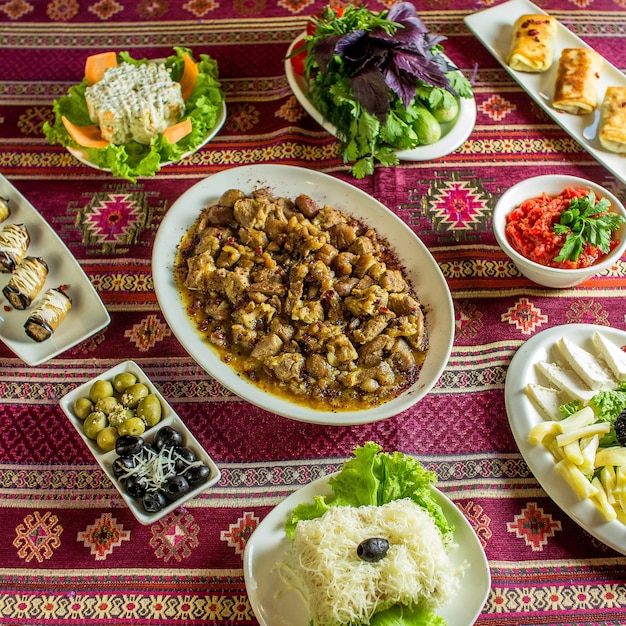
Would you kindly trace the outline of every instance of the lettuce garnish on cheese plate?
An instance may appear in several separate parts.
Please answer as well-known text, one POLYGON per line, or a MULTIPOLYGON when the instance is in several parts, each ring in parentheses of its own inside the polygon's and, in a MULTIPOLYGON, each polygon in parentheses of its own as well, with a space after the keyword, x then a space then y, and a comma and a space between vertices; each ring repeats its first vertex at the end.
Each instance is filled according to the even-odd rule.
MULTIPOLYGON (((151 176, 157 173, 163 164, 180 160, 182 156, 199 148, 216 125, 224 102, 224 96, 219 83, 217 62, 203 53, 197 62, 188 48, 174 47, 175 54, 163 60, 163 65, 169 72, 173 81, 179 83, 182 100, 181 115, 160 132, 149 138, 138 141, 133 138, 120 143, 108 140, 91 117, 86 95, 88 89, 104 78, 106 71, 124 64, 143 66, 154 63, 148 59, 133 59, 128 52, 98 54, 87 58, 85 76, 80 84, 70 87, 67 95, 55 100, 53 107, 55 117, 54 123, 44 123, 44 132, 49 142, 80 150, 88 161, 97 167, 110 170, 113 175, 133 181, 139 176, 151 176)), ((146 127, 150 126, 151 116, 146 115, 146 127)))
POLYGON ((460 572, 449 561, 447 552, 454 544, 454 529, 434 497, 431 487, 437 476, 410 456, 398 452, 385 453, 377 443, 369 442, 354 450, 353 457, 344 463, 341 471, 328 479, 333 494, 315 496, 314 501, 301 503, 291 513, 285 525, 286 535, 292 542, 292 551, 283 569, 284 579, 307 598, 314 614, 312 624, 319 626, 357 625, 386 626, 445 626, 445 620, 436 614, 436 608, 457 592, 460 572), (388 544, 383 555, 371 562, 358 553, 362 545, 372 541, 388 544), (333 589, 318 590, 320 580, 333 589), (320 607, 321 601, 331 597, 328 607, 320 607), (329 614, 344 616, 340 619, 329 618, 329 614), (361 542, 355 551, 353 543, 361 542), (368 532, 381 532, 370 537, 368 532), (356 619, 357 614, 368 617, 356 619))

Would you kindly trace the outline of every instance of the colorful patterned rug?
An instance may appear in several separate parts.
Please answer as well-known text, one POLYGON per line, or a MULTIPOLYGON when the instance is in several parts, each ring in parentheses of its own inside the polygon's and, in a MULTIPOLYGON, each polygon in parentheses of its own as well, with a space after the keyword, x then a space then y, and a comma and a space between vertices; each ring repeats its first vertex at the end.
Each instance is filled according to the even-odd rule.
MULTIPOLYGON (((341 161, 336 142, 303 111, 290 90, 284 72, 284 52, 322 3, 289 1, 147 0, 2 0, 0 10, 0 171, 38 208, 79 260, 112 315, 110 327, 40 367, 27 367, 0 343, 0 574, 0 624, 15 626, 76 624, 257 625, 243 581, 242 556, 247 539, 270 510, 296 489, 336 470, 355 447, 369 440, 414 455, 439 476, 438 485, 469 519, 489 559, 493 586, 477 624, 626 624, 626 558, 593 539, 548 498, 518 452, 508 424, 502 391, 511 357, 526 340, 547 327, 581 322, 626 329, 626 260, 582 287, 561 291, 541 288, 524 279, 499 249, 492 234, 490 216, 498 196, 514 182, 536 174, 555 172, 592 178, 626 201, 626 189, 539 109, 464 26, 463 16, 496 3, 454 0, 415 2, 429 30, 446 35, 446 52, 474 82, 478 115, 475 129, 461 149, 442 159, 377 169, 374 175, 356 182, 341 161), (352 183, 379 199, 415 231, 437 260, 452 292, 455 311, 455 339, 449 365, 431 393, 411 410, 380 423, 351 427, 329 427, 293 422, 243 402, 209 376, 187 355, 166 323, 154 294, 151 271, 152 244, 161 220, 178 196, 199 180, 225 168, 254 163, 283 163, 319 170, 352 183), (95 50, 129 50, 136 56, 163 57, 179 44, 216 58, 229 112, 225 127, 207 147, 155 176, 133 184, 81 165, 61 147, 49 145, 41 133, 44 121, 52 119, 51 103, 82 77, 84 58, 95 50), (222 470, 220 483, 153 526, 139 526, 61 411, 58 402, 65 393, 124 359, 134 359, 149 375, 222 470)), ((622 0, 556 0, 538 2, 619 68, 626 69, 626 3, 622 0)))

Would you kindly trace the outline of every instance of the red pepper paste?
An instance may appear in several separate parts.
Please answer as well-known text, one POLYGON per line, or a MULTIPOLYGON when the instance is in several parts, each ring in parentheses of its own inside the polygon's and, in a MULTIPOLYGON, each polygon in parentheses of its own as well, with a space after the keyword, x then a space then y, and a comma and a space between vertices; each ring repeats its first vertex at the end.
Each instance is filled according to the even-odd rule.
MULTIPOLYGON (((576 269, 590 266, 605 255, 600 249, 585 242, 581 253, 576 261, 569 260, 555 263, 554 258, 558 256, 567 236, 566 234, 557 235, 554 231, 554 224, 559 222, 561 213, 568 208, 571 200, 585 196, 589 193, 588 189, 568 187, 557 196, 551 196, 544 192, 540 196, 523 202, 507 216, 505 232, 510 243, 517 252, 528 259, 543 266, 565 269, 576 269)), ((611 240, 611 249, 617 245, 617 241, 611 240)))

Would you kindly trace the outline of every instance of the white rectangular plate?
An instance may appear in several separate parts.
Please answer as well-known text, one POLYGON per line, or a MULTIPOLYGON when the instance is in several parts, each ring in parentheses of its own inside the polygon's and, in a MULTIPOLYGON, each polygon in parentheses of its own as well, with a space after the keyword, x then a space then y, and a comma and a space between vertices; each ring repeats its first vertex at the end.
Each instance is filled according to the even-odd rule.
POLYGON ((56 356, 89 337, 108 325, 110 321, 109 314, 89 279, 78 262, 54 230, 32 205, 5 177, 0 174, 0 197, 8 199, 11 213, 9 217, 0 224, 0 229, 9 223, 20 223, 27 226, 31 239, 27 255, 44 258, 48 266, 49 272, 40 296, 50 287, 67 286, 66 292, 72 300, 72 307, 64 320, 50 339, 37 343, 26 335, 24 328, 25 320, 36 305, 37 300, 25 311, 14 310, 2 292, 11 277, 11 273, 0 273, 0 338, 18 357, 31 366, 38 365, 56 356))
POLYGON ((191 499, 196 497, 220 480, 221 474, 219 468, 141 368, 134 361, 124 361, 78 387, 59 400, 61 408, 97 461, 107 475, 134 516, 143 525, 151 524, 178 508, 191 499), (184 445, 194 452, 197 459, 203 462, 210 469, 211 473, 207 481, 191 488, 186 495, 170 503, 158 512, 150 513, 145 511, 140 501, 130 496, 113 472, 113 464, 118 455, 114 450, 106 452, 100 449, 95 441, 88 438, 84 433, 83 422, 75 416, 73 408, 77 398, 88 397, 91 385, 97 380, 107 380, 112 381, 115 376, 124 372, 128 372, 136 376, 137 382, 145 384, 151 393, 155 394, 161 403, 162 415, 160 422, 145 431, 142 436, 149 444, 161 427, 170 426, 182 435, 184 445))
MULTIPOLYGON (((541 73, 530 73, 514 71, 508 65, 506 61, 510 46, 513 24, 522 14, 547 13, 528 0, 510 0, 496 6, 479 11, 466 17, 464 22, 472 32, 515 80, 542 109, 600 163, 622 181, 626 183, 626 158, 622 155, 610 152, 602 148, 597 137, 599 114, 599 108, 592 114, 581 116, 557 111, 552 106, 558 61, 562 50, 566 48, 578 47, 591 48, 587 44, 558 22, 554 61, 552 66, 548 71, 541 73)), ((601 103, 608 86, 626 86, 626 76, 604 58, 598 91, 599 104, 601 103)))

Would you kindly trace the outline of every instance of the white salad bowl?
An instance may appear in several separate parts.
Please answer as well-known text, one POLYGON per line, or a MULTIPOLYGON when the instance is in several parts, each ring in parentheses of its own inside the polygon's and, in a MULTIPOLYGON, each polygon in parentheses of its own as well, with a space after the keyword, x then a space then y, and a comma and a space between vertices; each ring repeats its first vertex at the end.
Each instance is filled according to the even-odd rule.
POLYGON ((626 218, 626 210, 618 198, 604 187, 583 178, 566 175, 542 175, 524 180, 512 186, 500 197, 494 209, 492 217, 493 229, 498 244, 525 277, 542 286, 553 288, 569 288, 580 284, 596 275, 605 271, 618 262, 626 250, 626 224, 613 234, 613 238, 618 240, 618 244, 611 252, 589 267, 577 269, 564 269, 545 266, 530 260, 519 253, 512 246, 505 232, 507 216, 524 201, 540 196, 544 192, 551 196, 556 196, 568 187, 592 189, 597 198, 607 198, 611 204, 611 210, 626 218))

